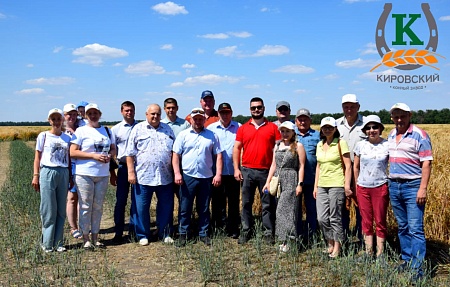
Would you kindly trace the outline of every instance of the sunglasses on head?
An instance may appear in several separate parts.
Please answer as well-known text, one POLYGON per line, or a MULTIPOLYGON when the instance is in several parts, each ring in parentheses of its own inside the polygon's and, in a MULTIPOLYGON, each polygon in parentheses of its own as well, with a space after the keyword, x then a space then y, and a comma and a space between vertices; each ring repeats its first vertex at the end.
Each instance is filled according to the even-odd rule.
POLYGON ((192 110, 191 114, 205 114, 204 110, 198 109, 194 109, 196 110, 192 110))
POLYGON ((251 106, 250 109, 252 111, 259 110, 263 109, 263 106, 261 105, 257 106, 251 106))

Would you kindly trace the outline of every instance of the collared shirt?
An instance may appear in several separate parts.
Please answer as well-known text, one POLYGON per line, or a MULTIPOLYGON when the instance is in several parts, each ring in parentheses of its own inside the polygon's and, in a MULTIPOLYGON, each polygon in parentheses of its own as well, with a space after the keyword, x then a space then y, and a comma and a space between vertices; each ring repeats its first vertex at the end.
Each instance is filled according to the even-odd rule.
POLYGON ((171 122, 167 117, 161 120, 161 122, 168 124, 172 129, 176 137, 182 131, 190 127, 190 123, 187 120, 183 119, 182 119, 177 116, 174 122, 171 122))
POLYGON ((347 120, 344 116, 338 119, 337 120, 338 129, 340 134, 340 138, 345 140, 347 142, 350 153, 350 157, 352 162, 354 161, 354 153, 353 151, 357 143, 358 142, 363 140, 367 138, 365 134, 361 129, 363 128, 364 124, 365 117, 358 113, 358 117, 356 121, 353 126, 348 126, 347 120))
POLYGON ((128 124, 125 120, 122 120, 122 121, 111 128, 111 132, 114 134, 116 141, 117 160, 122 163, 126 163, 126 155, 125 157, 126 144, 132 129, 137 123, 137 121, 134 121, 132 125, 128 124))
POLYGON ((213 164, 214 156, 222 152, 219 140, 216 134, 210 130, 204 128, 200 133, 196 133, 192 127, 181 132, 176 139, 173 148, 173 152, 174 152, 181 156, 181 162, 183 173, 189 176, 197 178, 209 178, 213 176, 213 164))
MULTIPOLYGON (((219 121, 218 111, 214 110, 211 112, 211 114, 206 120, 204 124, 204 127, 206 127, 215 122, 219 121)), ((187 115, 185 119, 190 123, 191 118, 190 114, 188 115, 187 115)))
POLYGON ((239 122, 231 121, 227 128, 223 126, 219 120, 218 122, 210 124, 207 128, 212 131, 217 135, 220 142, 221 147, 223 151, 222 154, 223 166, 222 175, 234 175, 234 170, 232 156, 236 135, 238 129, 241 125, 239 122))
POLYGON ((315 176, 317 163, 316 152, 317 145, 320 140, 320 132, 310 128, 303 136, 299 132, 297 127, 296 129, 297 141, 303 144, 306 154, 304 173, 304 184, 313 185, 315 180, 315 176))
POLYGON ((318 186, 323 187, 344 187, 344 181, 345 181, 343 168, 339 151, 338 143, 340 144, 342 156, 343 155, 349 152, 348 146, 345 140, 335 138, 329 146, 327 152, 323 148, 323 141, 319 141, 316 152, 317 160, 320 165, 319 178, 318 182, 318 186))
POLYGON ((134 157, 137 180, 138 184, 154 186, 165 185, 173 182, 173 171, 171 162, 172 156, 172 149, 175 138, 175 136, 171 128, 166 123, 160 123, 156 129, 146 121, 139 123, 131 130, 127 144, 125 155, 134 157))
POLYGON ((430 137, 426 132, 411 123, 408 129, 397 144, 396 140, 397 130, 395 127, 388 136, 389 150, 389 161, 390 165, 389 174, 389 178, 396 179, 416 179, 421 178, 422 175, 421 162, 429 160, 433 160, 432 153, 432 147, 430 137))

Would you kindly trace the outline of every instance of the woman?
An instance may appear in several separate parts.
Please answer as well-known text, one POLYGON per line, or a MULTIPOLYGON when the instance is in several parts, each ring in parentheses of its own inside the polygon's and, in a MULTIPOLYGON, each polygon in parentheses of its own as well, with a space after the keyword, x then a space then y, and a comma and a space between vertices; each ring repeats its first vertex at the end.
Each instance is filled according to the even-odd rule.
POLYGON ((304 172, 304 167, 306 155, 303 145, 296 141, 295 127, 292 122, 288 121, 282 123, 279 127, 282 139, 278 142, 274 148, 274 153, 272 163, 264 189, 268 191, 272 177, 277 173, 281 189, 280 197, 277 204, 276 215, 275 234, 282 243, 279 247, 281 252, 286 252, 290 249, 286 241, 290 238, 297 238, 296 225, 297 227, 297 211, 299 203, 298 199, 302 191, 304 172))
POLYGON ((367 139, 363 141, 358 142, 354 151, 354 165, 353 169, 357 185, 358 203, 362 219, 362 229, 365 241, 366 251, 363 257, 364 260, 373 258, 373 223, 375 220, 376 230, 376 256, 378 260, 383 253, 385 240, 387 233, 387 210, 389 202, 389 196, 387 182, 387 175, 388 157, 389 153, 387 140, 382 138, 381 134, 384 128, 379 117, 375 115, 370 115, 366 117, 366 123, 362 129, 367 135, 367 139))
POLYGON ((321 141, 318 143, 316 152, 317 162, 315 182, 313 195, 316 201, 318 221, 327 242, 327 247, 324 252, 328 253, 330 258, 337 258, 340 254, 341 248, 341 244, 344 239, 343 229, 341 220, 342 214, 341 214, 345 201, 345 196, 349 196, 353 193, 350 188, 351 176, 351 161, 348 146, 345 140, 339 139, 340 135, 334 118, 330 117, 326 117, 321 120, 320 131, 321 141))
POLYGON ((76 165, 75 182, 78 190, 79 206, 79 224, 83 235, 84 249, 91 249, 95 247, 104 248, 104 244, 98 241, 98 236, 103 209, 103 202, 108 187, 109 163, 111 158, 111 154, 115 154, 114 137, 106 127, 100 125, 99 121, 102 114, 99 108, 96 104, 92 103, 85 107, 86 116, 88 121, 87 125, 78 128, 75 132, 71 142, 70 153, 71 157, 76 159, 76 165), (91 232, 91 238, 89 238, 89 232, 91 232))
POLYGON ((34 165, 34 172, 32 181, 32 185, 35 190, 40 193, 41 200, 40 205, 40 212, 42 224, 42 238, 41 247, 47 253, 54 251, 61 252, 67 251, 63 244, 63 236, 66 213, 65 209, 67 193, 67 186, 71 187, 73 183, 71 176, 69 152, 70 137, 62 132, 63 117, 61 109, 54 108, 50 110, 48 114, 48 120, 51 126, 50 131, 40 133, 37 138, 34 165))
MULTIPOLYGON (((67 201, 66 210, 69 226, 70 224, 70 233, 74 238, 78 239, 82 237, 82 233, 79 231, 78 224, 78 198, 76 186, 71 187, 73 188, 69 188, 69 191, 67 195, 67 201)), ((70 103, 65 105, 63 109, 64 113, 64 118, 65 120, 64 125, 65 133, 71 137, 72 137, 79 125, 79 119, 77 118, 78 114, 76 106, 70 103)), ((72 174, 75 174, 75 160, 73 160, 71 166, 72 174)))

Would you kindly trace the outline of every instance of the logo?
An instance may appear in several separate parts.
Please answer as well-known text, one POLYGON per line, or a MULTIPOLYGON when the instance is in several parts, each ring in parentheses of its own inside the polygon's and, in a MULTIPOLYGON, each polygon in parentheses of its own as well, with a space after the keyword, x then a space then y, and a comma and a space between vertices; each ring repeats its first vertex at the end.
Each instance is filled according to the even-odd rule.
POLYGON ((376 30, 376 46, 382 61, 370 70, 371 72, 382 66, 408 71, 414 70, 426 66, 438 70, 440 69, 434 65, 438 63, 438 59, 444 57, 436 53, 438 45, 438 31, 436 22, 432 14, 428 3, 422 3, 421 8, 427 22, 429 31, 429 38, 425 47, 423 47, 425 43, 424 39, 420 39, 413 29, 419 24, 417 20, 422 18, 422 14, 391 14, 395 24, 394 38, 391 43, 392 47, 388 46, 385 36, 386 23, 391 12, 392 8, 392 3, 385 3, 384 10, 379 18, 376 30))

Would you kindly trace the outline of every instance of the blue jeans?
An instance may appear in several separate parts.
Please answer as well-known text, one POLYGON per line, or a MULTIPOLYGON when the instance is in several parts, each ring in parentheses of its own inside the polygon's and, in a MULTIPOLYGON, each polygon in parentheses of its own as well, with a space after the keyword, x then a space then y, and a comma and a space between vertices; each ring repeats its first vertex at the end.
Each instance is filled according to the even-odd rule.
POLYGON ((426 254, 426 244, 423 221, 425 205, 418 205, 416 202, 417 193, 420 185, 421 179, 400 181, 402 180, 389 180, 389 189, 391 205, 398 224, 398 234, 401 250, 401 255, 403 260, 409 263, 411 268, 420 272, 422 272, 421 268, 426 254))
POLYGON ((316 232, 317 228, 317 217, 316 204, 316 200, 313 196, 314 185, 304 185, 302 189, 302 194, 304 198, 306 210, 306 229, 307 230, 303 231, 303 225, 302 218, 303 214, 302 207, 302 196, 299 197, 298 204, 298 213, 297 230, 297 234, 305 236, 310 237, 316 232))
POLYGON ((154 186, 144 185, 138 184, 134 185, 134 195, 136 204, 135 213, 133 213, 133 221, 135 225, 135 232, 138 240, 145 238, 150 239, 151 234, 150 229, 150 207, 153 194, 155 191, 157 198, 156 220, 158 231, 158 235, 160 240, 171 235, 173 227, 173 218, 174 200, 172 183, 166 185, 154 186))
POLYGON ((194 178, 183 173, 183 183, 180 189, 180 202, 179 225, 179 236, 188 236, 191 220, 193 208, 194 196, 196 200, 196 208, 199 218, 198 222, 199 228, 199 236, 202 237, 207 236, 210 222, 210 212, 209 207, 211 192, 212 178, 194 178))
MULTIPOLYGON (((130 184, 128 181, 128 174, 127 165, 124 163, 119 163, 119 166, 117 172, 116 201, 114 211, 115 235, 121 237, 123 234, 125 222, 125 210, 127 203, 128 196, 130 188, 130 184)), ((130 217, 129 230, 134 229, 132 221, 131 212, 132 207, 130 209, 130 217)), ((134 196, 132 196, 132 200, 131 205, 133 206, 135 203, 134 196)))

